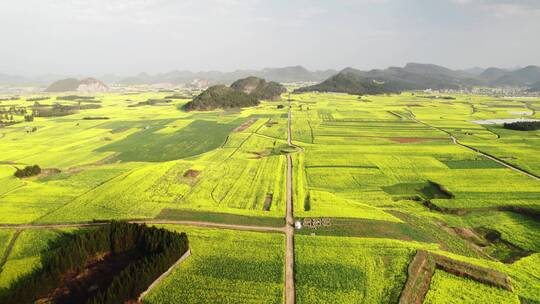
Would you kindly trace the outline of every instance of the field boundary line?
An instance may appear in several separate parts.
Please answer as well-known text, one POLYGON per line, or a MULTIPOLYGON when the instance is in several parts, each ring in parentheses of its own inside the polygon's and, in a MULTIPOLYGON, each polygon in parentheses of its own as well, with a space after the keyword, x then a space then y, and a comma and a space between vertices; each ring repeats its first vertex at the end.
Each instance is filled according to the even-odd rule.
POLYGON ((0 274, 3 270, 4 265, 7 263, 7 262, 13 248, 19 236, 23 230, 22 229, 18 229, 14 234, 10 240, 2 257, 0 260, 0 274))
POLYGON ((419 123, 427 126, 433 129, 435 129, 447 134, 450 138, 454 144, 458 145, 483 156, 484 157, 496 162, 510 169, 520 173, 536 180, 540 182, 540 176, 526 170, 522 169, 499 158, 495 156, 488 153, 482 151, 476 148, 462 143, 450 132, 438 127, 433 126, 429 124, 419 120, 415 118, 411 118, 415 121, 419 123))
POLYGON ((174 268, 175 268, 190 256, 191 256, 191 251, 189 248, 168 270, 163 273, 155 280, 149 286, 146 290, 142 292, 138 298, 138 301, 141 302, 144 297, 153 289, 166 277, 172 272, 174 268))
MULTIPOLYGON (((130 223, 154 225, 180 225, 227 229, 263 232, 279 232, 284 233, 286 228, 280 227, 249 225, 243 225, 219 223, 199 221, 185 221, 163 220, 125 220, 130 223)), ((58 228, 81 227, 89 227, 106 225, 110 223, 107 221, 105 222, 97 222, 75 223, 63 223, 41 224, 0 224, 0 229, 51 229, 58 228)))
MULTIPOLYGON (((261 124, 257 129, 252 132, 249 133, 249 134, 227 158, 223 160, 223 162, 229 159, 235 154, 238 152, 245 142, 251 138, 254 134, 258 134, 258 131, 266 124, 261 124)), ((266 123, 270 122, 271 120, 271 118, 269 118, 266 123)))
POLYGON ((14 188, 9 190, 8 191, 1 194, 0 193, 0 197, 4 197, 13 192, 17 190, 26 186, 27 185, 26 182, 25 183, 14 188))

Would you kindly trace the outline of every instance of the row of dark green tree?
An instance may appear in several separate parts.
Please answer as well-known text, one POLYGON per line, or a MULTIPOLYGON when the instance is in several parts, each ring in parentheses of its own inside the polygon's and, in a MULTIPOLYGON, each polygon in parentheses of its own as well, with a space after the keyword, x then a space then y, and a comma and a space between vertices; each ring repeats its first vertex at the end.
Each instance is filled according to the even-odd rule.
POLYGON ((504 123, 503 127, 507 129, 522 131, 529 131, 540 130, 540 121, 517 121, 519 122, 508 123, 504 123))
POLYGON ((66 100, 70 101, 79 100, 92 100, 96 98, 93 96, 84 96, 72 95, 68 95, 66 96, 60 96, 56 97, 56 100, 66 100))
POLYGON ((140 257, 119 272, 108 286, 100 289, 84 302, 93 304, 124 303, 131 299, 135 299, 156 279, 181 257, 189 248, 188 240, 186 234, 173 232, 163 229, 136 224, 112 221, 111 223, 85 233, 71 236, 55 249, 48 252, 42 257, 42 266, 29 274, 20 278, 5 292, 0 293, 0 303, 32 303, 42 297, 47 295, 61 284, 64 274, 69 271, 81 271, 90 259, 103 252, 108 252, 113 255, 130 254, 136 253, 140 257))
POLYGON ((98 104, 88 104, 80 105, 80 101, 78 105, 66 105, 58 103, 54 103, 53 105, 45 105, 35 102, 32 108, 33 112, 33 116, 38 117, 48 117, 65 116, 77 113, 78 110, 92 109, 96 109, 102 106, 98 104))
POLYGON ((26 107, 8 106, 10 107, 0 107, 0 114, 4 114, 5 115, 9 114, 14 115, 12 114, 19 115, 23 115, 27 113, 27 111, 26 107))

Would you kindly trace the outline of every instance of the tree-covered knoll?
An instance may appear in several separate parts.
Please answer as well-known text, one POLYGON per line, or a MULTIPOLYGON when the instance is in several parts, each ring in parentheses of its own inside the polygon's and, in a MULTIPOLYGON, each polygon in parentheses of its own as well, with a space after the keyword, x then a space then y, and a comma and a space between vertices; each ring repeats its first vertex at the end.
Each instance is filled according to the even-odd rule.
POLYGON ((269 82, 263 79, 251 76, 246 78, 238 80, 232 83, 230 87, 238 91, 242 91, 259 99, 275 100, 279 99, 281 94, 286 92, 286 88, 282 85, 276 82, 271 81, 269 82))
POLYGON ((210 87, 192 100, 184 105, 183 110, 190 111, 196 110, 201 111, 206 111, 220 108, 224 109, 229 108, 237 108, 255 106, 259 104, 259 101, 256 97, 223 85, 218 85, 210 87))

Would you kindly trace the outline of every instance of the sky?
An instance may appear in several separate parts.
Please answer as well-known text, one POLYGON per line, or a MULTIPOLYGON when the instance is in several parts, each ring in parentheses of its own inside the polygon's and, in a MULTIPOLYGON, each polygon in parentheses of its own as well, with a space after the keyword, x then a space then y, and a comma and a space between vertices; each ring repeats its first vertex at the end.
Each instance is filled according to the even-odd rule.
POLYGON ((477 66, 484 67, 494 66, 505 67, 540 65, 540 1, 536 0, 90 0, 0 0, 0 73, 25 75, 54 74, 77 74, 98 75, 110 73, 124 75, 165 72, 173 70, 190 70, 194 71, 252 69, 301 65, 313 70, 351 67, 365 69, 401 66, 408 62, 434 63, 457 69, 477 66))

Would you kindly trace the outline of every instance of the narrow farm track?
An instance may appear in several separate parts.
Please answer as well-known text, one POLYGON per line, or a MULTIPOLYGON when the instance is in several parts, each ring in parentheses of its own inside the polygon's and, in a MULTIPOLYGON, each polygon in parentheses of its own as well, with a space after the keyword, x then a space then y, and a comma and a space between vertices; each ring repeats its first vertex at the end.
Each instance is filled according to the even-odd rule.
MULTIPOLYGON (((200 221, 185 221, 163 220, 128 220, 129 223, 145 224, 150 225, 157 225, 161 224, 194 226, 216 228, 251 231, 270 232, 278 232, 285 233, 285 227, 255 226, 247 225, 225 224, 200 221)), ((47 224, 1 224, 0 229, 53 229, 77 227, 90 227, 106 225, 109 223, 107 222, 96 222, 94 223, 69 223, 47 224)))
MULTIPOLYGON (((285 224, 286 242, 285 267, 285 304, 294 304, 295 302, 294 266, 294 220, 293 213, 292 190, 292 158, 290 153, 286 154, 287 162, 286 201, 286 226, 285 224)), ((289 99, 288 122, 288 131, 287 142, 290 147, 297 147, 292 144, 291 131, 291 107, 289 99)))
POLYGON ((484 157, 496 162, 499 164, 517 172, 527 176, 540 182, 540 176, 536 175, 532 173, 515 166, 501 159, 487 153, 483 152, 476 148, 465 144, 460 143, 458 139, 450 132, 438 127, 433 126, 429 124, 419 120, 413 117, 412 120, 431 128, 445 133, 449 136, 453 143, 460 146, 477 153, 484 157))

